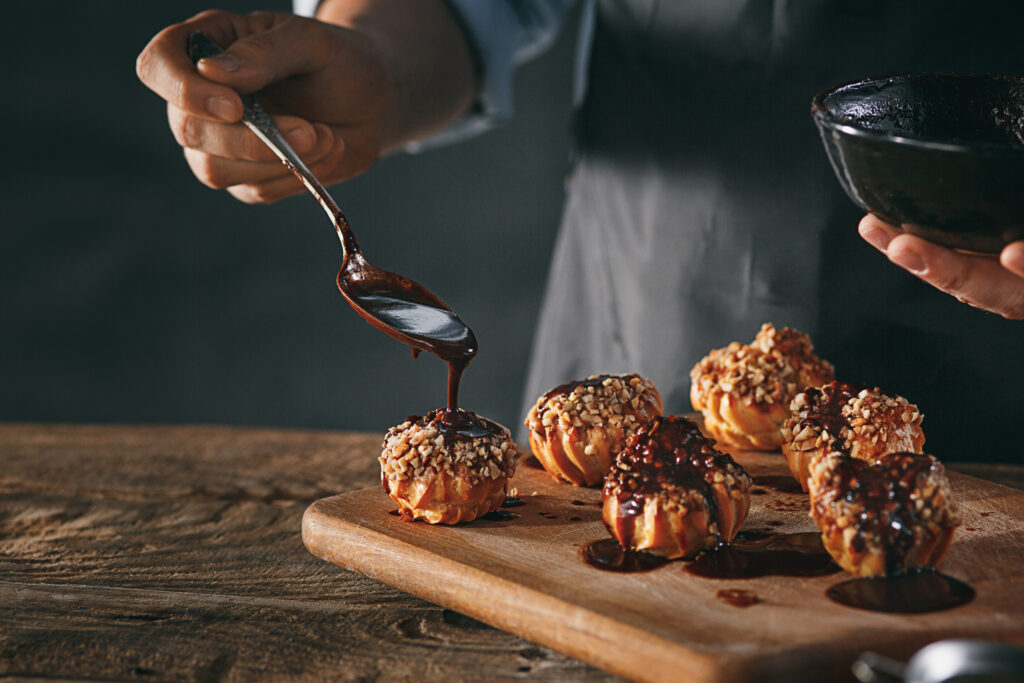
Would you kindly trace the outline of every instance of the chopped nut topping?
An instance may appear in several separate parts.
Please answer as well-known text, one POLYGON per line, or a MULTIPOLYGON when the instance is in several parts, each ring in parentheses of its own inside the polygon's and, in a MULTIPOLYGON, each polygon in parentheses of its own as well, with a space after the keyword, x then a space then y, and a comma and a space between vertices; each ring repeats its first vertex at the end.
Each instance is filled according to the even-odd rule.
POLYGON ((588 427, 603 427, 606 423, 614 428, 622 426, 627 436, 638 426, 635 413, 643 413, 644 421, 661 413, 661 400, 652 382, 635 374, 623 375, 593 375, 584 380, 574 382, 561 386, 542 396, 528 414, 525 424, 533 431, 542 436, 556 425, 562 429, 588 427))
POLYGON ((716 392, 732 394, 758 404, 788 404, 799 389, 831 381, 835 374, 831 364, 816 357, 812 352, 812 345, 807 335, 789 328, 778 330, 770 323, 765 323, 751 345, 732 342, 725 348, 713 350, 690 371, 695 407, 702 411, 701 404, 708 403, 707 397, 716 392))
POLYGON ((460 434, 453 438, 446 435, 448 428, 438 421, 441 411, 435 411, 424 418, 412 418, 388 430, 383 443, 380 458, 383 478, 395 481, 443 473, 449 476, 467 476, 473 483, 482 479, 495 479, 513 476, 518 463, 519 453, 507 428, 488 421, 494 427, 487 434, 470 438, 460 434))

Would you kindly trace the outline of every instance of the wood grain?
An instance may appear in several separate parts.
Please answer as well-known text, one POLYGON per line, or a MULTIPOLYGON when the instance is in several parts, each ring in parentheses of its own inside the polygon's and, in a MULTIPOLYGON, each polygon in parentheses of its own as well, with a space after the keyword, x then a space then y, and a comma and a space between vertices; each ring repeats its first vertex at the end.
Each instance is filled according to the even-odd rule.
MULTIPOLYGON (((596 505, 600 491, 557 484, 542 470, 525 467, 514 481, 527 505, 513 509, 521 518, 502 522, 480 520, 456 528, 405 522, 387 512, 395 507, 378 487, 320 500, 306 510, 302 534, 307 547, 319 557, 439 603, 634 680, 830 680, 849 677, 851 659, 866 648, 904 659, 924 644, 944 637, 981 637, 1024 642, 1024 492, 952 473, 953 492, 964 513, 964 523, 941 567, 944 572, 969 582, 979 592, 974 602, 957 610, 912 616, 880 614, 845 608, 826 599, 825 590, 845 575, 812 578, 770 577, 742 580, 709 580, 683 573, 678 562, 646 574, 617 574, 590 569, 579 557, 580 547, 606 535, 596 505), (745 610, 731 606, 715 598, 721 588, 742 588, 756 593, 763 601, 745 610)), ((804 494, 773 493, 755 497, 746 528, 767 528, 771 521, 784 533, 814 530, 804 494)), ((755 477, 786 474, 785 464, 779 455, 739 454, 738 459, 755 477)))
POLYGON ((108 680, 271 680, 434 681, 491 680, 610 681, 618 679, 583 663, 313 557, 302 545, 299 528, 303 512, 316 498, 371 486, 379 480, 380 435, 199 426, 153 426, 0 425, 0 677, 108 680))

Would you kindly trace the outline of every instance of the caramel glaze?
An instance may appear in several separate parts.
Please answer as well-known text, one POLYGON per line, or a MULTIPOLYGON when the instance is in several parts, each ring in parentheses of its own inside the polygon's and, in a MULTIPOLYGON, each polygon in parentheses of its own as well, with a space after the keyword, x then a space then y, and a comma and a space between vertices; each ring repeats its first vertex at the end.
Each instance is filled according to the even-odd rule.
POLYGON ((713 441, 703 435, 697 425, 685 418, 665 415, 640 426, 629 440, 606 479, 603 497, 615 495, 619 503, 615 528, 609 528, 609 532, 627 548, 632 544, 633 518, 642 514, 646 498, 670 486, 701 492, 707 509, 709 521, 717 519, 717 507, 711 486, 713 475, 731 465, 742 471, 729 455, 716 450, 713 441))
MULTIPOLYGON (((806 426, 819 428, 828 432, 831 437, 830 448, 835 452, 848 453, 841 435, 842 431, 848 424, 840 409, 851 399, 855 398, 863 389, 872 390, 868 385, 844 382, 832 382, 820 388, 808 388, 804 391, 812 408, 807 416, 800 421, 793 433, 799 432, 806 426)), ((888 396, 893 396, 876 388, 881 393, 888 396)))
POLYGON ((815 513, 819 518, 828 516, 828 506, 833 495, 837 495, 850 502, 860 500, 869 503, 855 519, 853 526, 857 531, 850 544, 857 553, 865 550, 866 538, 879 539, 886 561, 886 573, 896 573, 898 559, 904 557, 914 543, 914 534, 927 525, 910 496, 919 488, 919 481, 931 475, 939 463, 926 455, 907 453, 882 455, 874 465, 856 458, 846 458, 837 466, 840 482, 835 494, 828 494, 815 501, 815 513))

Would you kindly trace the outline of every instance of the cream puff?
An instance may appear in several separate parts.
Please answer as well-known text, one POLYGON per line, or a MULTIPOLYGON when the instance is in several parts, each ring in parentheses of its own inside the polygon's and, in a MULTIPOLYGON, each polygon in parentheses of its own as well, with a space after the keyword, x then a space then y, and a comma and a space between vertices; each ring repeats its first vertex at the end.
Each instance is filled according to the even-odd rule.
POLYGON ((642 424, 662 414, 662 399, 652 382, 635 374, 620 375, 597 375, 556 387, 538 399, 526 418, 532 453, 551 475, 579 486, 590 486, 603 480, 616 456, 622 449, 628 437, 642 424))
POLYGON ((641 426, 632 434, 606 478, 603 490, 602 518, 611 535, 627 550, 640 550, 670 558, 687 557, 720 542, 730 541, 740 528, 749 510, 751 479, 729 455, 715 450, 713 441, 702 434, 696 424, 682 417, 669 416, 657 418, 641 426))
POLYGON ((821 385, 834 379, 834 366, 812 354, 812 343, 806 334, 787 328, 779 330, 769 323, 765 323, 750 346, 735 341, 724 348, 713 350, 691 370, 691 404, 704 415, 704 429, 725 447, 749 450, 775 450, 783 443, 781 427, 789 413, 788 408, 793 397, 804 388, 821 385))
POLYGON ((860 384, 831 382, 818 388, 810 388, 798 394, 790 404, 790 416, 782 426, 783 443, 782 452, 792 473, 806 492, 810 463, 814 458, 833 451, 864 460, 872 460, 886 453, 901 452, 920 453, 925 440, 921 427, 923 417, 918 408, 902 397, 860 384))
POLYGON ((842 568, 857 576, 889 576, 924 567, 934 567, 943 557, 961 520, 951 496, 950 486, 943 467, 934 457, 925 454, 895 453, 883 455, 871 462, 838 453, 830 453, 814 459, 811 463, 809 485, 811 513, 821 532, 824 547, 842 568))
POLYGON ((383 489, 397 505, 401 514, 433 524, 451 524, 470 521, 498 508, 507 497, 509 482, 517 467, 519 454, 508 428, 466 411, 437 409, 423 417, 413 416, 389 430, 384 440, 380 458, 383 489))

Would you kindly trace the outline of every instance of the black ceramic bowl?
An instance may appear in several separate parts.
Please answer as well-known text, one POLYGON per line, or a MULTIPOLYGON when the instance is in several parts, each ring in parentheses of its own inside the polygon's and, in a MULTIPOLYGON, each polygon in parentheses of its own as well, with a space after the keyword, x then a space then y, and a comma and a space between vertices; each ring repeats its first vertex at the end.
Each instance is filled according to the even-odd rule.
POLYGON ((877 78, 841 85, 818 94, 812 101, 812 113, 833 167, 845 191, 861 208, 904 230, 946 246, 972 251, 994 253, 1013 240, 1024 239, 1024 77, 940 74, 919 74, 877 78))

